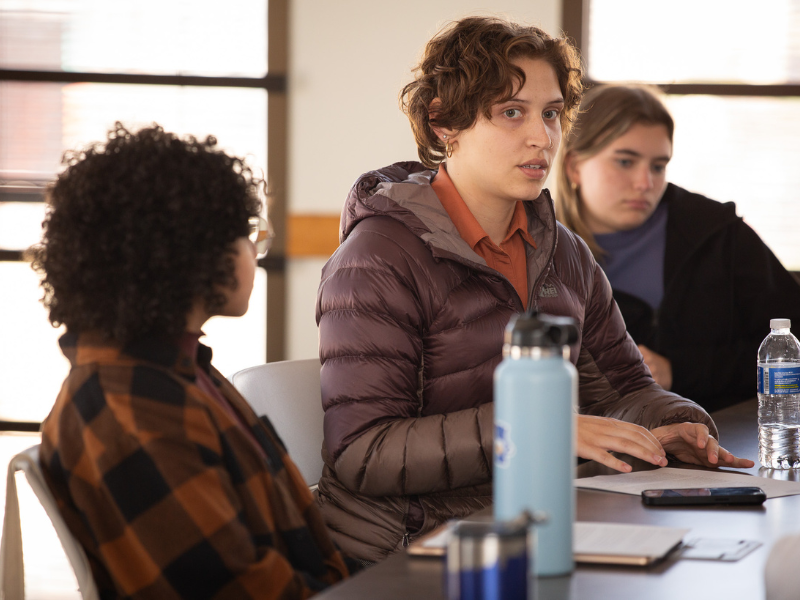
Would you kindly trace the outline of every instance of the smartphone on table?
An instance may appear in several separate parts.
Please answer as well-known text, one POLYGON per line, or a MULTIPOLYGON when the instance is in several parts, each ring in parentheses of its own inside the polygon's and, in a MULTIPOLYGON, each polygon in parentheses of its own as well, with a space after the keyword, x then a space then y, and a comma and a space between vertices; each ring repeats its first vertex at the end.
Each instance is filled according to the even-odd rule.
POLYGON ((645 505, 656 506, 697 505, 761 505, 766 499, 766 495, 762 489, 757 487, 713 487, 708 488, 656 489, 642 491, 642 500, 645 505))

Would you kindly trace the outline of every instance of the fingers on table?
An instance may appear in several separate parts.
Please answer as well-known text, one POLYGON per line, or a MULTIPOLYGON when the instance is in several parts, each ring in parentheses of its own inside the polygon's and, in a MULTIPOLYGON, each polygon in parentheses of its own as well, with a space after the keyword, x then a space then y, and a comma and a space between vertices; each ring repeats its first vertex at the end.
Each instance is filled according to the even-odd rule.
POLYGON ((735 457, 732 453, 721 447, 719 447, 719 457, 725 464, 725 466, 731 466, 737 468, 749 468, 755 465, 754 461, 748 459, 735 457))
MULTIPOLYGON (((665 455, 664 449, 659 441, 652 432, 641 426, 627 422, 610 419, 606 419, 601 431, 609 440, 613 439, 620 440, 625 444, 635 444, 650 452, 661 456, 665 455)), ((613 448, 615 451, 625 451, 631 448, 613 448)))
POLYGON ((604 448, 595 444, 589 444, 578 450, 578 454, 583 458, 587 458, 594 461, 611 468, 624 473, 629 473, 634 469, 630 465, 623 460, 619 459, 604 448))
MULTIPOLYGON (((698 423, 693 425, 696 432, 696 439, 697 447, 702 449, 712 445, 716 444, 716 440, 710 436, 707 426, 698 423), (712 444, 710 442, 710 441, 714 443, 712 444)), ((716 457, 716 447, 714 451, 716 457)), ((711 456, 709 453, 709 459, 711 456)))
POLYGON ((698 447, 702 450, 705 446, 707 461, 713 465, 719 464, 719 445, 716 439, 707 435, 706 433, 704 444, 700 446, 700 440, 698 436, 698 447))
POLYGON ((584 457, 624 473, 631 472, 632 468, 629 464, 617 458, 608 452, 603 450, 600 448, 594 448, 584 457))
POLYGON ((665 451, 653 434, 640 426, 610 419, 586 419, 581 422, 580 441, 584 444, 587 451, 585 457, 592 459, 619 470, 621 465, 631 468, 626 464, 607 453, 611 451, 623 453, 660 466, 666 465, 665 451), (601 458, 598 453, 605 455, 601 458))
POLYGON ((660 445, 656 447, 647 439, 634 433, 630 437, 626 436, 607 436, 602 439, 602 445, 605 450, 623 453, 632 456, 659 466, 666 466, 667 463, 666 454, 660 445))

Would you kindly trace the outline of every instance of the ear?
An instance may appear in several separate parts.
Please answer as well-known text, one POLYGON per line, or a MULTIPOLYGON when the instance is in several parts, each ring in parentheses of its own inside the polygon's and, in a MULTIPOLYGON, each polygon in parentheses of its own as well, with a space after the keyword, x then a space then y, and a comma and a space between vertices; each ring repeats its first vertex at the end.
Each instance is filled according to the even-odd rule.
MULTIPOLYGON (((458 134, 457 131, 437 126, 431 125, 431 129, 438 137, 444 141, 444 135, 451 142, 455 140, 458 134)), ((429 119, 434 119, 441 105, 441 100, 437 97, 431 101, 428 107, 429 119)))
POLYGON ((574 152, 569 152, 564 158, 564 164, 566 173, 570 183, 579 186, 581 185, 580 178, 580 163, 576 158, 574 152))

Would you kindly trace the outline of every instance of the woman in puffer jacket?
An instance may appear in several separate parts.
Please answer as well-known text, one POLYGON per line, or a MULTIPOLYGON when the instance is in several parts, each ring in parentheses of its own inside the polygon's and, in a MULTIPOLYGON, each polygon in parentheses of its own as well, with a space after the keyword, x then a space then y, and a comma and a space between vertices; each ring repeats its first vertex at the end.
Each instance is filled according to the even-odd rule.
POLYGON ((554 39, 537 28, 477 16, 454 23, 430 40, 415 78, 400 94, 410 120, 422 162, 404 162, 364 174, 351 189, 342 213, 339 248, 323 269, 317 304, 324 420, 324 472, 319 484, 319 505, 336 541, 346 553, 366 561, 377 561, 450 518, 464 517, 491 504, 493 411, 491 374, 501 359, 503 331, 511 316, 528 308, 576 319, 581 337, 571 356, 580 374, 577 455, 626 472, 631 467, 609 453, 615 450, 663 467, 667 455, 695 464, 749 467, 753 461, 737 459, 718 445, 716 428, 707 413, 693 402, 661 389, 652 379, 615 306, 608 281, 582 240, 556 222, 552 201, 543 184, 581 98, 581 67, 576 52, 565 39, 554 39))

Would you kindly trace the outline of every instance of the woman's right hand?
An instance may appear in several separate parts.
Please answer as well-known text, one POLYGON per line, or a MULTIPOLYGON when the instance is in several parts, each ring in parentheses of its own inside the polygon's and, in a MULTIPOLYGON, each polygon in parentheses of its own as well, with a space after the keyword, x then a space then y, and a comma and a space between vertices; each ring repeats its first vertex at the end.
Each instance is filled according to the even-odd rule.
POLYGON ((650 431, 641 426, 610 418, 585 415, 577 415, 576 435, 577 439, 577 453, 579 457, 592 460, 622 472, 630 472, 633 467, 609 453, 620 452, 643 460, 658 466, 667 466, 666 454, 660 443, 650 431))

